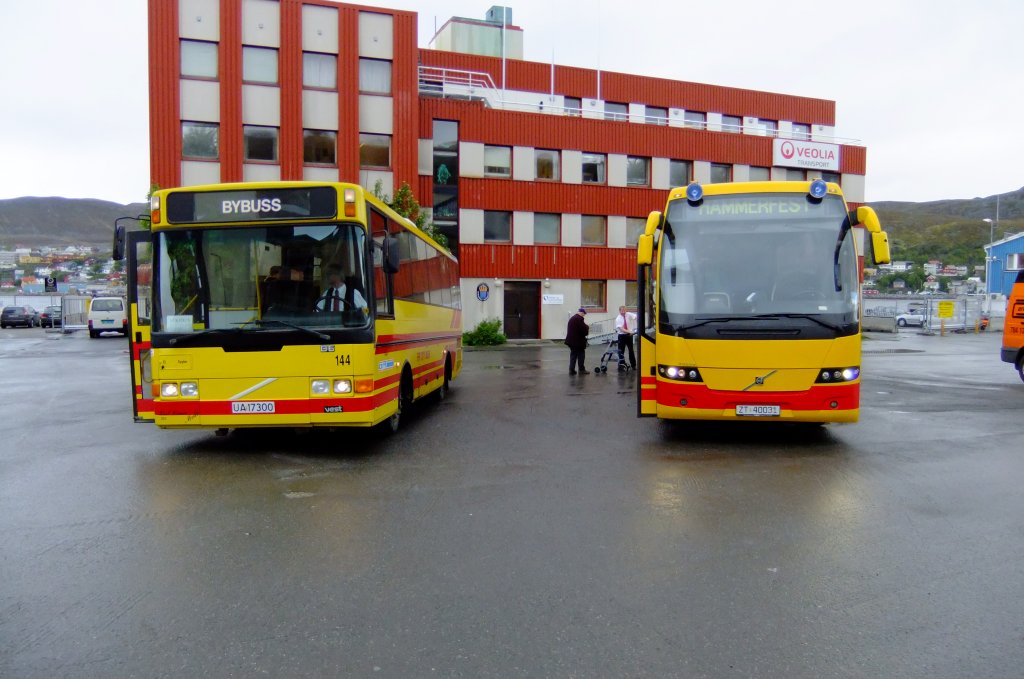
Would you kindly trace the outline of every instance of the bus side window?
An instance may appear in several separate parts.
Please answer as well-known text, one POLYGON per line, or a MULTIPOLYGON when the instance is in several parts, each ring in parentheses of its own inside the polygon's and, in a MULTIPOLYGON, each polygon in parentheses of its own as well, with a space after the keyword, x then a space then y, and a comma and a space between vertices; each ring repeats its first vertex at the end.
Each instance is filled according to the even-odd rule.
POLYGON ((386 234, 382 233, 374 233, 372 244, 373 266, 373 279, 374 295, 376 302, 376 316, 394 316, 393 299, 390 286, 390 278, 383 269, 384 259, 383 244, 386 234))

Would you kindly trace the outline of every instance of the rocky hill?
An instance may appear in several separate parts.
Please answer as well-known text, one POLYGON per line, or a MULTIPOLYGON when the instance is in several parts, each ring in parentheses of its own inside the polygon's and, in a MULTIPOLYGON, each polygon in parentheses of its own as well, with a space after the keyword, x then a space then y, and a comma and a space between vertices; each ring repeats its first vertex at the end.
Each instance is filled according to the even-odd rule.
POLYGON ((142 203, 123 205, 112 202, 89 199, 71 199, 55 197, 25 197, 0 200, 0 247, 7 248, 18 246, 27 247, 42 246, 87 245, 109 246, 112 240, 115 219, 124 216, 136 216, 148 213, 148 204, 142 203))

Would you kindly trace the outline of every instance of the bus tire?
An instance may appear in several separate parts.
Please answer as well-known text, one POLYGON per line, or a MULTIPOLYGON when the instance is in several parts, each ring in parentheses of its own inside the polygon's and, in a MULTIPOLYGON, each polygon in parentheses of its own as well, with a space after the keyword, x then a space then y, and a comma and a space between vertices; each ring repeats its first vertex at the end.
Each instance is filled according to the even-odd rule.
POLYGON ((1024 381, 1024 353, 1018 359, 1016 366, 1021 380, 1024 381))
POLYGON ((397 401, 397 408, 394 414, 386 420, 386 426, 389 433, 397 433, 400 429, 403 413, 407 414, 409 408, 412 402, 412 383, 411 372, 408 365, 404 369, 400 380, 399 395, 397 401))

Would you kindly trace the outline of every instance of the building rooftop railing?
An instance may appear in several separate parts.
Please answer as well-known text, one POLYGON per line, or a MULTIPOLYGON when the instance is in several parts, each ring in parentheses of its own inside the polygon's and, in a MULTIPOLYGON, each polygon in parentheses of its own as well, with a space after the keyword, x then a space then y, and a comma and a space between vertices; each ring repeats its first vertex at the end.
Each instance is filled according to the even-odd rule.
MULTIPOLYGON (((731 124, 710 124, 706 121, 697 121, 677 119, 671 120, 668 113, 657 116, 587 110, 581 108, 556 105, 563 98, 546 93, 503 90, 496 85, 489 73, 420 65, 418 81, 420 95, 466 100, 477 101, 490 108, 513 111, 593 118, 595 113, 605 120, 698 129, 735 134, 758 134, 743 126, 731 124)), ((816 133, 812 135, 802 131, 786 134, 778 130, 759 130, 763 136, 852 145, 860 145, 860 140, 833 136, 816 133)))

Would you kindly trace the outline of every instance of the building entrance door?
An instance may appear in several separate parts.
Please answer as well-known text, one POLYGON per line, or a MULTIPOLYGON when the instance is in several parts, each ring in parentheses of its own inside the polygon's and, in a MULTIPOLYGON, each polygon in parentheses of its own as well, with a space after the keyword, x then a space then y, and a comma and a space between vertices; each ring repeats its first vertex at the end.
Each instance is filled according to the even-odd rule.
POLYGON ((523 281, 506 281, 504 285, 504 312, 503 331, 509 339, 539 339, 540 283, 523 281))

